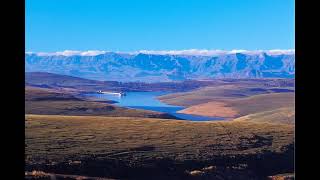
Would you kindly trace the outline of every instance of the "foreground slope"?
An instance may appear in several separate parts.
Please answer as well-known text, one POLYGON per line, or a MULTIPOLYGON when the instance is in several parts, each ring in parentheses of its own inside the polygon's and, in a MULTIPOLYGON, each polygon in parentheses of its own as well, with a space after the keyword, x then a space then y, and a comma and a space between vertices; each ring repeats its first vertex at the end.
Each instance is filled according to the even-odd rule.
POLYGON ((40 115, 26 115, 26 171, 41 170, 48 172, 67 174, 75 174, 125 179, 151 179, 186 179, 200 176, 215 179, 223 179, 227 177, 234 179, 260 179, 267 176, 282 173, 293 172, 293 160, 294 126, 263 123, 241 122, 192 122, 175 120, 115 117, 40 115))

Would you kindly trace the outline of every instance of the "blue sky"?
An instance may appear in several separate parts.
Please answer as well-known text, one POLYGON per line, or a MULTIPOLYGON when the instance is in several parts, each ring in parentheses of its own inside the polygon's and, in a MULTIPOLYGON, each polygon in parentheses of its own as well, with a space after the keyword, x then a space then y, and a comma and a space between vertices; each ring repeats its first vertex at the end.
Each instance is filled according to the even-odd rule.
POLYGON ((210 49, 220 49, 224 50, 241 49, 253 50, 262 49, 294 49, 294 0, 26 0, 26 51, 39 52, 51 52, 67 50, 96 50, 119 51, 154 50, 210 49))

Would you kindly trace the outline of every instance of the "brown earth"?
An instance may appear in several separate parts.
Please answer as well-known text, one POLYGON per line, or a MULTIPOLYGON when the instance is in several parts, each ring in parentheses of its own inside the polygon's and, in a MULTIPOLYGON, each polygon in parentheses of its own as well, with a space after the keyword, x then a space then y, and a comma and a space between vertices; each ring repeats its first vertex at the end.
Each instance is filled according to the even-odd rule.
POLYGON ((239 114, 237 110, 235 108, 229 107, 228 108, 228 104, 224 102, 209 102, 207 103, 201 104, 189 107, 180 111, 179 112, 179 113, 192 114, 206 116, 220 117, 224 117, 228 118, 237 116, 239 114))

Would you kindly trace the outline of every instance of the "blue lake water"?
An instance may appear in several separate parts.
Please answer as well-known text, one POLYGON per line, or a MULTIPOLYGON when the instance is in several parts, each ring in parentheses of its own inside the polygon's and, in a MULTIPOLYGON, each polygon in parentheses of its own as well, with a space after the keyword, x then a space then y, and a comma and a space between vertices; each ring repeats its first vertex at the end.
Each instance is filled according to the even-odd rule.
POLYGON ((109 100, 116 101, 115 105, 123 107, 138 109, 149 110, 166 113, 170 114, 181 119, 195 121, 205 121, 218 120, 222 120, 225 118, 215 117, 211 117, 194 115, 179 113, 176 112, 185 108, 185 107, 166 104, 158 100, 157 97, 162 95, 169 94, 166 92, 126 92, 126 95, 121 97, 116 95, 108 94, 103 94, 95 93, 85 94, 85 96, 93 97, 105 100, 109 100))

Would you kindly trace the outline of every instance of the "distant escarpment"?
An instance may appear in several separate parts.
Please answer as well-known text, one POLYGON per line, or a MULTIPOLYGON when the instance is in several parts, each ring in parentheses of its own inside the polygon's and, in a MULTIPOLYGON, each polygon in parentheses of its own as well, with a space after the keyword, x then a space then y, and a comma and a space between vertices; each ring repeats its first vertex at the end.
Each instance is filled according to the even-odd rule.
POLYGON ((139 54, 132 54, 114 53, 110 52, 104 54, 89 56, 73 55, 69 56, 55 55, 41 55, 29 53, 25 55, 25 72, 46 72, 67 75, 96 80, 111 81, 141 81, 148 82, 175 81, 195 79, 232 78, 294 78, 295 74, 295 58, 294 54, 268 54, 263 52, 256 54, 235 53, 233 54, 224 54, 212 56, 171 55, 139 54))

